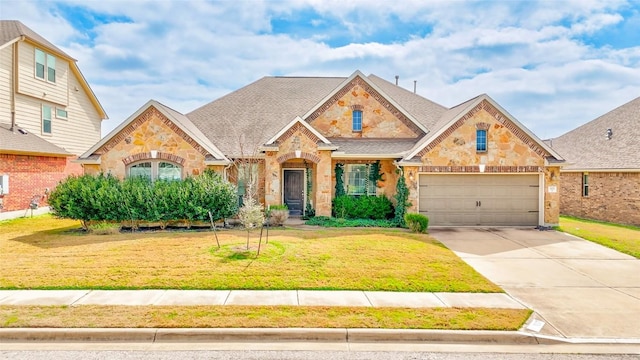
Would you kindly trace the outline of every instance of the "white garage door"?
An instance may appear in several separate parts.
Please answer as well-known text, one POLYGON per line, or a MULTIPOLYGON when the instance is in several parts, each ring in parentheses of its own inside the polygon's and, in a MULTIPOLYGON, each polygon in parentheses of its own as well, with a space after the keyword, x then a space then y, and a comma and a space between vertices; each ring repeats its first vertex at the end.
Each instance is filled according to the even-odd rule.
POLYGON ((431 174, 424 174, 419 176, 419 211, 430 218, 430 225, 441 226, 521 226, 530 225, 534 226, 538 224, 539 204, 539 176, 535 174, 515 175, 475 174, 471 175, 431 174))

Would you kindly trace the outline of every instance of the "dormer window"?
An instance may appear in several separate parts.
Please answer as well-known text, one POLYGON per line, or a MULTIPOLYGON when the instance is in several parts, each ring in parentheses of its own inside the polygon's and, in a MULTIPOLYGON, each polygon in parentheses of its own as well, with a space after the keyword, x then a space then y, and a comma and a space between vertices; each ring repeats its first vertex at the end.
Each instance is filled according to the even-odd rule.
POLYGON ((357 132, 361 132, 362 130, 362 119, 363 115, 362 110, 353 110, 352 115, 352 130, 357 132))

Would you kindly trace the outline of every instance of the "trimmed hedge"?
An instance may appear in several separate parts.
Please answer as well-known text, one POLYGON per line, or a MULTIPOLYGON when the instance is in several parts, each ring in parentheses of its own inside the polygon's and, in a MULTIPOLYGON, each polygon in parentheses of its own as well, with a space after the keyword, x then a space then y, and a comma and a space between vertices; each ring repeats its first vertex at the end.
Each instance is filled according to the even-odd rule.
POLYGON ((197 221, 209 221, 209 210, 215 220, 229 217, 237 213, 237 195, 235 186, 223 179, 220 175, 206 170, 203 175, 178 181, 168 181, 158 180, 153 182, 141 177, 134 177, 121 180, 109 174, 72 176, 59 183, 49 195, 49 204, 53 213, 60 217, 80 220, 86 230, 90 221, 131 221, 132 227, 141 222, 159 222, 163 228, 168 221, 177 220, 190 222, 197 221))
POLYGON ((394 207, 390 200, 383 195, 377 196, 357 196, 342 195, 334 198, 332 208, 333 216, 337 218, 356 219, 371 219, 375 220, 386 219, 392 219, 394 212, 394 207))
POLYGON ((423 233, 427 231, 429 220, 427 216, 417 213, 407 213, 404 215, 404 219, 408 227, 412 232, 423 233))

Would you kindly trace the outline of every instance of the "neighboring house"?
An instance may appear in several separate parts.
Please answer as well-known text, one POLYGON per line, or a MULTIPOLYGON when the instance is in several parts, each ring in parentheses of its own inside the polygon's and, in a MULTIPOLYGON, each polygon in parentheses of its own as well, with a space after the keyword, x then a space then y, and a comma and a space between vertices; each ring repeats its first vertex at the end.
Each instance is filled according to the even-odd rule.
POLYGON ((561 213, 568 215, 611 222, 640 226, 640 97, 639 97, 557 138, 550 140, 550 145, 568 160, 561 172, 561 213))
POLYGON ((0 24, 0 187, 0 219, 22 216, 31 205, 40 207, 46 205, 48 191, 69 174, 82 174, 81 166, 71 161, 101 139, 101 121, 108 117, 76 65, 76 60, 18 21, 2 20, 0 24))
POLYGON ((446 108, 374 75, 366 76, 357 71, 349 77, 266 77, 186 114, 182 114, 155 101, 150 101, 79 158, 87 173, 110 172, 120 177, 143 175, 153 178, 180 178, 201 173, 207 167, 222 173, 239 186, 239 195, 252 188, 266 206, 287 203, 292 214, 301 214, 312 207, 318 215, 330 216, 336 185, 336 174, 341 174, 345 192, 355 196, 383 195, 393 198, 399 176, 404 176, 410 189, 411 211, 425 213, 434 225, 550 225, 559 223, 559 169, 563 159, 485 94, 450 109, 446 108))

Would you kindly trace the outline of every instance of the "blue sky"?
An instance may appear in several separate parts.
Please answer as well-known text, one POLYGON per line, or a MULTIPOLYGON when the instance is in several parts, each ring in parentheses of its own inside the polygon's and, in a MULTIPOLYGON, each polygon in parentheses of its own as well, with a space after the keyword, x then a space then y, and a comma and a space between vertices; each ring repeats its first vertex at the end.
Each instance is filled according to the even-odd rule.
POLYGON ((0 4, 0 18, 19 20, 76 58, 81 69, 111 118, 103 123, 103 136, 152 98, 183 112, 187 112, 265 76, 278 75, 305 76, 348 76, 357 70, 393 81, 399 74, 400 85, 411 90, 416 79, 418 94, 449 107, 486 92, 541 138, 555 137, 640 96, 640 2, 619 0, 499 1, 439 1, 407 0, 401 1, 351 0, 203 1, 80 0, 58 1, 3 0, 0 4))

